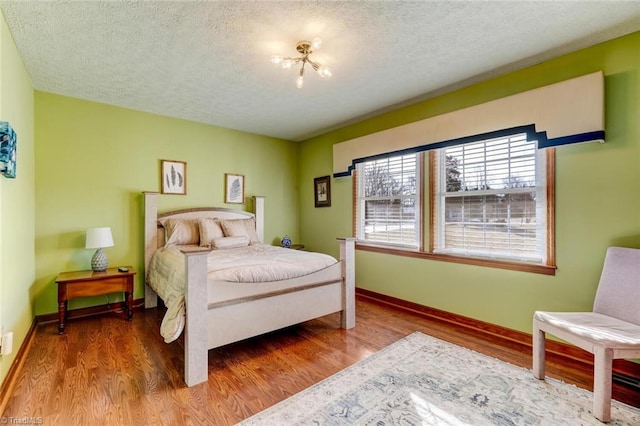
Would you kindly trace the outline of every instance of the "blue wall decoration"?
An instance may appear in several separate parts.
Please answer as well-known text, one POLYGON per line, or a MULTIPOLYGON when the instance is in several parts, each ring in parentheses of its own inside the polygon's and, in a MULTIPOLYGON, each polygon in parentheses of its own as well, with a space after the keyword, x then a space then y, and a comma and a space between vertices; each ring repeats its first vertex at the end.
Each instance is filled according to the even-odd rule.
POLYGON ((8 122, 0 121, 0 171, 6 178, 15 178, 16 174, 16 142, 17 140, 16 133, 8 122))

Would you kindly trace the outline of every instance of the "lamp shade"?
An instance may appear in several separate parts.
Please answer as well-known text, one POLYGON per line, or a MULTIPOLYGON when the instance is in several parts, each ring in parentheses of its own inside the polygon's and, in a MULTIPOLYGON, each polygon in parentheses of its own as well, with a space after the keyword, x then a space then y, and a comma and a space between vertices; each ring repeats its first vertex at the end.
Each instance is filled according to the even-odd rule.
POLYGON ((102 227, 98 228, 91 228, 87 229, 86 234, 86 241, 85 248, 98 248, 111 247, 114 245, 111 231, 111 227, 102 227))

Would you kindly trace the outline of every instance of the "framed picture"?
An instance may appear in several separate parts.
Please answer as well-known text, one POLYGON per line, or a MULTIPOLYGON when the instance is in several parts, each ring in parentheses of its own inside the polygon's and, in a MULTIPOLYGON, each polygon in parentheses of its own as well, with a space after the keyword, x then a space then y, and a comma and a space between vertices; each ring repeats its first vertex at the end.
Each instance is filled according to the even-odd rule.
POLYGON ((0 121, 0 173, 7 178, 16 178, 16 139, 17 141, 16 133, 8 122, 0 121))
POLYGON ((161 171, 162 186, 161 194, 167 194, 186 195, 186 162, 182 161, 161 160, 161 171))
POLYGON ((314 187, 315 203, 315 207, 327 207, 331 206, 330 176, 322 176, 314 179, 314 187))
POLYGON ((244 188, 245 184, 244 179, 244 175, 225 173, 225 203, 236 204, 244 204, 244 188))

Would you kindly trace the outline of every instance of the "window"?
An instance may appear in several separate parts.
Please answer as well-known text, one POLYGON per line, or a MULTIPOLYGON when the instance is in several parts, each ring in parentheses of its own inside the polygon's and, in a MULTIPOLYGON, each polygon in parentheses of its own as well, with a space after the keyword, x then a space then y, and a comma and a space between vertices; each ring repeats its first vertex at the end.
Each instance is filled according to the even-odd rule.
POLYGON ((422 153, 392 156, 358 163, 354 177, 354 232, 357 238, 357 247, 361 250, 427 259, 485 266, 551 275, 555 275, 555 152, 554 148, 538 149, 534 133, 524 131, 508 134, 497 132, 499 136, 475 140, 462 144, 429 151, 428 180, 424 177, 425 164, 422 153), (429 221, 428 235, 423 232, 423 217, 429 221), (428 181, 427 189, 421 188, 428 181), (424 199, 427 191, 430 198, 424 199))
POLYGON ((434 207, 431 223, 432 253, 511 261, 528 262, 545 265, 553 263, 548 242, 552 237, 547 219, 547 192, 545 151, 536 149, 536 141, 527 140, 526 133, 518 134, 439 149, 435 154, 435 170, 430 171, 434 207))
POLYGON ((420 159, 421 155, 414 153, 369 161, 357 164, 357 186, 356 237, 362 242, 416 248, 420 247, 421 235, 420 229, 421 205, 420 159))

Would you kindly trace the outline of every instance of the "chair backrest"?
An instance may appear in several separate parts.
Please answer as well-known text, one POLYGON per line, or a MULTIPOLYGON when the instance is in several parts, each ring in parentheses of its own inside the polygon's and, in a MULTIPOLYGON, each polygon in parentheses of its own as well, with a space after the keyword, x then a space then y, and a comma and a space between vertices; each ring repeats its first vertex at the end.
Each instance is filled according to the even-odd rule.
POLYGON ((616 247, 608 247, 601 276, 594 302, 593 311, 623 320, 632 323, 640 325, 640 249, 616 247))

